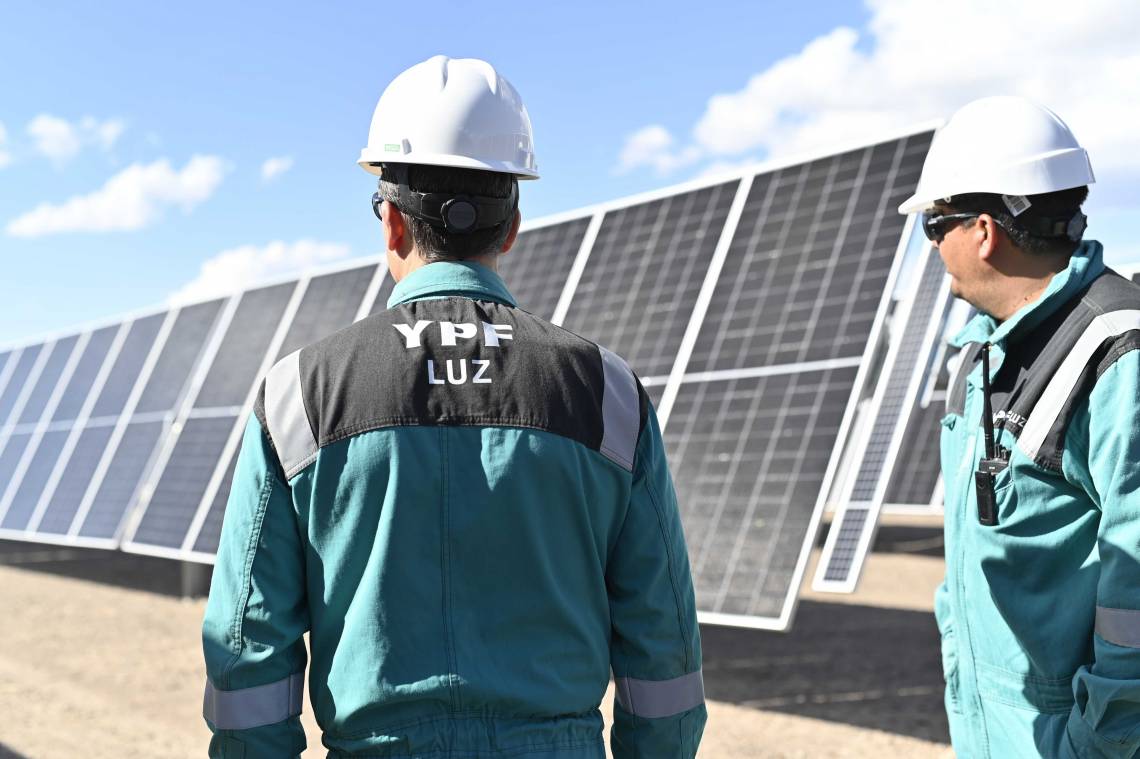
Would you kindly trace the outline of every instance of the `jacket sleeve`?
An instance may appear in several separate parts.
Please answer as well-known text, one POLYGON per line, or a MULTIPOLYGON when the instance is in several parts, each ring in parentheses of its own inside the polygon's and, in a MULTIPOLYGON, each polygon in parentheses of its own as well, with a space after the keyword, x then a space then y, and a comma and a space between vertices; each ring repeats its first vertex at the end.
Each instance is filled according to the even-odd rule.
POLYGON ((245 759, 299 756, 307 744, 300 717, 307 657, 303 636, 308 626, 302 546, 291 495, 275 453, 258 419, 252 415, 246 428, 228 502, 203 625, 203 642, 207 675, 203 714, 213 734, 209 756, 245 759))
POLYGON ((648 418, 639 439, 635 457, 631 498, 624 522, 608 562, 606 576, 611 613, 611 661, 616 687, 611 743, 613 759, 689 759, 696 754, 706 720, 701 669, 701 649, 690 568, 675 495, 655 414, 649 405, 648 418))
POLYGON ((1067 726, 1067 743, 1064 754, 1076 757, 1132 757, 1140 752, 1140 352, 1134 350, 1118 359, 1093 386, 1086 408, 1077 414, 1068 435, 1087 433, 1089 479, 1101 510, 1098 537, 1100 569, 1097 591, 1092 664, 1079 668, 1073 679, 1075 702, 1067 726))

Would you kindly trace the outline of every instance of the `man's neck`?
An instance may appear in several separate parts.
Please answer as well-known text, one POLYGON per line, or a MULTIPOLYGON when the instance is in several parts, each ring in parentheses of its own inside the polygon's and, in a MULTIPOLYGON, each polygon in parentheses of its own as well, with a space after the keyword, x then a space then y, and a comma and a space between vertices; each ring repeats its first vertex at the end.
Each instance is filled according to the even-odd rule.
MULTIPOLYGON (((398 282, 416 270, 431 263, 436 263, 440 261, 425 261, 417 251, 413 249, 405 258, 401 259, 398 265, 398 270, 394 268, 392 272, 394 281, 398 282)), ((497 273, 497 256, 479 256, 461 260, 451 259, 447 260, 481 265, 497 273)))

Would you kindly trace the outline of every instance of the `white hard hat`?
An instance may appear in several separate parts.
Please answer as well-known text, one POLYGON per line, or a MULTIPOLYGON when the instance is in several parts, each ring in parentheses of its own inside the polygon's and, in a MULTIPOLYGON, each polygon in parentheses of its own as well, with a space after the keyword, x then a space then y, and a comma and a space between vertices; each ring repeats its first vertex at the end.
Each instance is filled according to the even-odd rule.
POLYGON ((440 55, 411 67, 395 78, 381 95, 372 119, 367 146, 361 152, 358 163, 369 173, 380 175, 380 163, 402 163, 480 169, 512 174, 521 179, 538 179, 529 115, 516 89, 488 63, 478 59, 453 59, 440 55))
POLYGON ((940 200, 964 193, 989 193, 1012 196, 1023 196, 1049 193, 1092 184, 1095 180, 1088 156, 1065 123, 1051 110, 1026 98, 1014 96, 992 96, 973 101, 959 109, 936 134, 927 155, 915 194, 899 205, 899 213, 906 214, 927 210, 940 200))

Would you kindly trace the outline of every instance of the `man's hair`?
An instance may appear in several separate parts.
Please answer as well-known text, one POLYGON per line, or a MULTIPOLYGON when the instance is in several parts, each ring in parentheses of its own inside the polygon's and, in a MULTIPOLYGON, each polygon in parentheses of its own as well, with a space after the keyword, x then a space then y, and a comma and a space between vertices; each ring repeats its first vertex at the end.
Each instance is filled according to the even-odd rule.
POLYGON ((1031 234, 1021 222, 1034 222, 1041 219, 1066 220, 1078 212, 1088 196, 1088 186, 1081 186, 1056 192, 1026 196, 1032 205, 1016 218, 1010 212, 1001 195, 988 193, 961 194, 953 196, 946 205, 955 212, 977 212, 990 214, 1006 232, 1015 246, 1028 253, 1043 256, 1071 256, 1080 243, 1064 237, 1047 237, 1031 234))
MULTIPOLYGON (((409 229, 416 248, 422 258, 427 262, 463 260, 497 254, 509 235, 517 205, 517 194, 516 203, 507 219, 498 225, 465 233, 452 233, 440 226, 434 226, 408 213, 402 214, 409 229)), ((513 175, 483 170, 414 164, 408 167, 408 184, 414 191, 505 198, 510 196, 517 180, 513 175)), ((381 184, 396 184, 396 177, 390 168, 382 166, 381 184)))

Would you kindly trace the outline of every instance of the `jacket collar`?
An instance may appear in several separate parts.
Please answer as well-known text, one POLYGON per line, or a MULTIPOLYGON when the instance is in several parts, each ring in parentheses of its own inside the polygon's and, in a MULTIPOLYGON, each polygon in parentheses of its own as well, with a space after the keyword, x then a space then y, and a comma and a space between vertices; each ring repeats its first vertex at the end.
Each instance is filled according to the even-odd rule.
POLYGON ((952 346, 961 347, 970 342, 1002 343, 1015 331, 1025 331, 1042 322, 1105 270, 1103 259, 1103 249, 1099 241, 1089 240, 1083 242, 1073 254, 1066 269, 1054 275, 1046 289, 1038 299, 1024 306, 1007 320, 999 324, 993 317, 983 314, 976 315, 951 341, 952 346))
POLYGON ((502 279, 491 269, 476 263, 453 261, 444 261, 427 264, 413 271, 396 284, 388 300, 387 307, 392 308, 400 304, 416 300, 458 296, 478 300, 491 300, 513 307, 518 307, 502 279))

